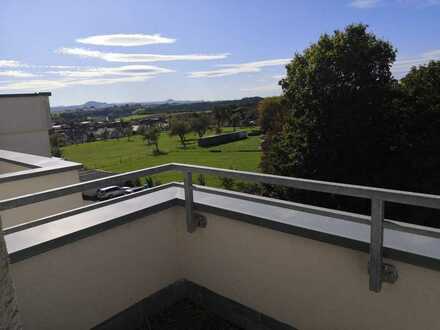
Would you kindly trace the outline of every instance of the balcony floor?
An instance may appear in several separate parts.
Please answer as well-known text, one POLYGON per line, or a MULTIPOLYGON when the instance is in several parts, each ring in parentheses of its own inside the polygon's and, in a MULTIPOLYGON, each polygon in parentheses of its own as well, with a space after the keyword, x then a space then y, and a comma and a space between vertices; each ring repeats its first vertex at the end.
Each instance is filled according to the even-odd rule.
POLYGON ((194 330, 207 330, 211 329, 226 330, 239 330, 244 328, 239 327, 211 312, 207 310, 200 305, 188 299, 183 299, 159 313, 150 317, 146 316, 145 319, 145 329, 158 330, 185 330, 189 329, 194 330))

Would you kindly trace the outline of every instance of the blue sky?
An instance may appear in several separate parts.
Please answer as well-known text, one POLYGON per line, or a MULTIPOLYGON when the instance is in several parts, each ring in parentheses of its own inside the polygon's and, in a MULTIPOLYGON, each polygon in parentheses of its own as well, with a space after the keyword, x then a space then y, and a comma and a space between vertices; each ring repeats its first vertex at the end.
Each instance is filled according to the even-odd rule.
POLYGON ((259 95, 264 96, 279 94, 278 80, 285 72, 284 65, 296 52, 300 52, 318 39, 320 34, 344 28, 347 24, 361 22, 369 25, 372 32, 389 41, 398 49, 398 60, 392 71, 400 77, 411 65, 425 63, 430 59, 440 59, 440 0, 346 0, 326 1, 278 0, 232 0, 213 1, 204 0, 146 1, 137 0, 3 0, 0 13, 0 93, 52 91, 51 105, 79 104, 91 100, 114 102, 156 101, 165 99, 206 100, 229 99, 259 95))

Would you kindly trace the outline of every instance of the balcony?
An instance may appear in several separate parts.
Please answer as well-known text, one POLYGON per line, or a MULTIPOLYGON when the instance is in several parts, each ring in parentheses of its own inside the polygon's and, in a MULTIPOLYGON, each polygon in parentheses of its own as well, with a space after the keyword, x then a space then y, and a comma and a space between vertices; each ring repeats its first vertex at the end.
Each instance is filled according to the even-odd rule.
POLYGON ((383 218, 387 201, 440 209, 440 196, 413 193, 179 164, 168 164, 105 178, 29 194, 0 201, 0 211, 10 210, 114 183, 168 171, 182 171, 185 178, 185 183, 170 183, 133 194, 85 206, 7 228, 5 234, 20 311, 27 329, 134 329, 147 328, 145 320, 187 298, 240 328, 251 329, 439 329, 440 323, 437 312, 440 301, 440 232, 436 229, 410 225, 383 218), (193 173, 213 174, 257 182, 370 199, 372 208, 370 217, 191 184, 193 173))
MULTIPOLYGON (((78 171, 82 166, 81 164, 63 160, 59 158, 51 157, 46 157, 24 153, 0 149, 0 200, 6 199, 37 192, 53 188, 65 186, 79 182, 78 171)), ((84 205, 81 194, 76 194, 63 196, 55 200, 50 200, 31 205, 27 205, 13 209, 5 210, 1 213, 4 228, 20 224, 55 213, 79 207, 84 205)))

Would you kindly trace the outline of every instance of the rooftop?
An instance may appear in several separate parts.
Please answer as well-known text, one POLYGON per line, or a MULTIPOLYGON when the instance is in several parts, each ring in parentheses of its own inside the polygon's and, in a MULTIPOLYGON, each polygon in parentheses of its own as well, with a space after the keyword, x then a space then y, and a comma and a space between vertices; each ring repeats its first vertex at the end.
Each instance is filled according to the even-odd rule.
POLYGON ((18 180, 26 178, 35 177, 43 175, 82 168, 82 164, 63 160, 64 159, 53 157, 47 157, 24 153, 0 149, 0 183, 8 181, 18 180))
POLYGON ((44 96, 50 96, 53 94, 50 92, 37 92, 35 93, 22 93, 4 94, 0 94, 0 98, 9 97, 27 97, 44 96))

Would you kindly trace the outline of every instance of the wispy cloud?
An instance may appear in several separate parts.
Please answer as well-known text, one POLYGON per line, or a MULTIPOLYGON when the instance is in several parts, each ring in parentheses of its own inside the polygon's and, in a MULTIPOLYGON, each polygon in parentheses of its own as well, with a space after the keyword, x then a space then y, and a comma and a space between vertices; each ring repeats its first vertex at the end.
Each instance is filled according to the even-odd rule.
POLYGON ((142 82, 152 78, 151 76, 137 76, 133 77, 110 78, 96 79, 54 79, 32 80, 16 82, 12 82, 0 84, 0 91, 4 91, 41 90, 53 90, 73 86, 83 85, 84 86, 90 86, 105 85, 123 83, 138 82, 142 82))
POLYGON ((102 35, 88 36, 90 37, 76 39, 77 42, 85 44, 107 46, 118 46, 127 47, 148 45, 155 44, 168 44, 173 43, 176 41, 175 39, 163 37, 159 34, 148 35, 146 34, 112 34, 108 35, 102 35))
POLYGON ((291 59, 275 59, 271 60, 267 60, 252 62, 237 64, 231 64, 219 65, 216 67, 222 67, 219 69, 204 71, 190 72, 189 77, 194 78, 210 78, 221 77, 239 74, 244 73, 249 73, 260 72, 263 67, 283 65, 290 63, 291 59))
POLYGON ((24 78, 35 77, 36 75, 32 73, 20 71, 12 70, 10 71, 0 71, 0 77, 19 78, 24 78))
POLYGON ((49 71, 48 73, 56 74, 64 77, 75 78, 93 78, 111 76, 155 76, 159 74, 175 72, 172 70, 160 67, 147 65, 126 65, 128 66, 112 67, 84 68, 78 68, 75 70, 71 70, 49 71))
POLYGON ((19 62, 14 60, 0 60, 0 68, 3 67, 9 67, 7 68, 15 67, 19 67, 23 65, 19 62))
POLYGON ((417 66, 425 64, 432 60, 440 60, 440 49, 423 53, 419 55, 410 57, 404 57, 400 58, 396 61, 392 67, 392 72, 396 78, 400 78, 406 74, 413 66, 417 66))
MULTIPOLYGON (((146 81, 162 74, 169 73, 175 71, 165 68, 148 65, 129 65, 117 67, 97 67, 93 68, 89 67, 61 66, 33 66, 40 68, 50 68, 50 71, 40 71, 38 76, 45 78, 16 81, 4 81, 0 82, 0 90, 15 90, 13 91, 24 90, 49 89, 51 90, 73 86, 93 86, 146 81)), ((19 71, 0 71, 0 77, 19 78, 36 77, 36 74, 19 71)))
POLYGON ((57 89, 65 86, 61 81, 51 80, 30 80, 28 81, 24 81, 1 84, 0 85, 0 91, 7 91, 12 90, 16 91, 27 90, 41 90, 45 89, 50 90, 57 89))
POLYGON ((349 5, 356 8, 363 9, 373 8, 378 6, 380 2, 380 0, 353 0, 349 5))
POLYGON ((90 50, 82 48, 62 48, 57 50, 58 53, 68 55, 72 55, 90 58, 95 58, 111 62, 139 63, 144 62, 152 62, 175 61, 198 61, 222 59, 226 58, 229 54, 228 53, 218 54, 199 54, 177 55, 148 54, 124 53, 103 52, 94 50, 90 50))
POLYGON ((152 78, 154 78, 151 76, 136 76, 132 77, 110 78, 96 79, 92 79, 78 80, 68 81, 66 82, 67 86, 78 85, 87 85, 89 86, 106 85, 124 83, 139 82, 143 82, 152 78))

